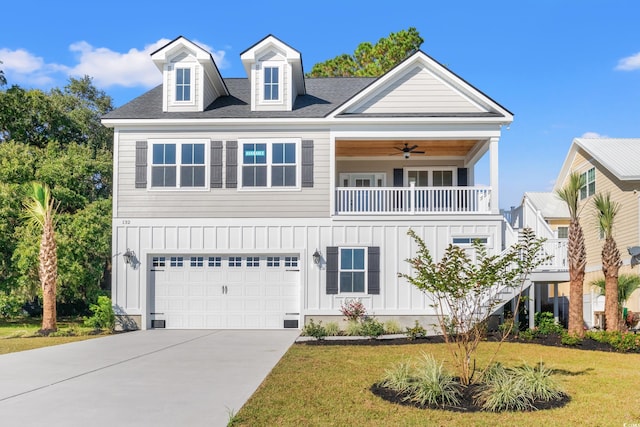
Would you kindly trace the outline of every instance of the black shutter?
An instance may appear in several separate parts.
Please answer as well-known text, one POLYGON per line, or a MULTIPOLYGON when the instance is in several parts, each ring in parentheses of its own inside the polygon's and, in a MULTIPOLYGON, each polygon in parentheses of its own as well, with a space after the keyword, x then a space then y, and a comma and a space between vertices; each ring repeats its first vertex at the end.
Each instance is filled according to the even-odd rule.
POLYGON ((368 294, 373 294, 377 295, 380 294, 380 247, 368 247, 368 273, 367 271, 368 278, 368 294))
POLYGON ((403 182, 403 178, 404 172, 402 168, 396 168, 398 169, 393 169, 393 186, 396 187, 402 187, 404 186, 403 182))
POLYGON ((301 153, 302 162, 301 169, 301 176, 302 174, 301 185, 303 187, 313 187, 314 183, 314 144, 313 140, 302 140, 301 153))
POLYGON ((211 166, 210 177, 210 188, 222 188, 222 179, 223 163, 222 161, 223 145, 222 141, 211 141, 211 157, 210 162, 211 166))
POLYGON ((147 188, 147 141, 136 141, 135 168, 135 188, 147 188))
POLYGON ((237 188, 237 168, 238 164, 237 161, 237 141, 227 141, 226 146, 226 188, 237 188))
POLYGON ((457 185, 460 186, 468 186, 468 169, 466 168, 458 168, 457 171, 457 185))
POLYGON ((326 263, 327 272, 326 277, 326 294, 338 294, 339 284, 338 259, 338 247, 328 247, 326 252, 327 256, 326 263))

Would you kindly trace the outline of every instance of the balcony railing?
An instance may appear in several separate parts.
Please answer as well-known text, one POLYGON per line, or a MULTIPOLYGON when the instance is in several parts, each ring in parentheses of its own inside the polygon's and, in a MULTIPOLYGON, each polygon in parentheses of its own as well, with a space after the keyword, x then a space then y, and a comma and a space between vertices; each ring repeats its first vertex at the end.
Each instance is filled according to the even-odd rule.
POLYGON ((537 270, 568 270, 568 239, 548 239, 543 244, 541 254, 544 256, 551 256, 551 258, 539 266, 537 270))
POLYGON ((347 214, 404 214, 455 213, 491 213, 490 201, 492 188, 484 187, 412 187, 390 187, 360 188, 346 187, 336 188, 336 213, 340 215, 347 214))

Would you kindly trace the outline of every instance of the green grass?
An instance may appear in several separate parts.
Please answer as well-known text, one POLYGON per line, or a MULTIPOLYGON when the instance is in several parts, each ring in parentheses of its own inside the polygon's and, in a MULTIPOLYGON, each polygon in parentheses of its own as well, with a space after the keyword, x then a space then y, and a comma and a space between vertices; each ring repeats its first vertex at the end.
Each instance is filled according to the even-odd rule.
MULTIPOLYGON (((387 369, 396 363, 428 353, 445 362, 447 369, 454 370, 446 361, 450 354, 444 344, 423 344, 399 346, 321 346, 293 345, 255 393, 235 417, 236 426, 343 426, 347 425, 370 426, 468 425, 479 426, 516 425, 520 426, 617 425, 636 423, 640 420, 640 408, 637 397, 637 386, 640 382, 640 355, 589 351, 541 346, 534 344, 504 343, 497 359, 506 366, 534 365, 543 360, 547 368, 555 369, 554 377, 571 398, 570 402, 562 408, 523 413, 513 412, 493 413, 485 412, 465 414, 438 410, 423 410, 386 402, 370 392, 369 387, 383 378, 387 369)), ((478 366, 485 366, 497 343, 487 343, 480 345, 478 356, 478 366)))
POLYGON ((100 336, 101 335, 91 334, 92 329, 83 326, 83 320, 78 318, 74 319, 63 319, 58 321, 58 335, 72 335, 70 336, 62 336, 46 337, 38 336, 37 333, 41 326, 41 320, 36 318, 23 318, 12 320, 0 320, 0 355, 10 353, 67 343, 89 339, 100 336))

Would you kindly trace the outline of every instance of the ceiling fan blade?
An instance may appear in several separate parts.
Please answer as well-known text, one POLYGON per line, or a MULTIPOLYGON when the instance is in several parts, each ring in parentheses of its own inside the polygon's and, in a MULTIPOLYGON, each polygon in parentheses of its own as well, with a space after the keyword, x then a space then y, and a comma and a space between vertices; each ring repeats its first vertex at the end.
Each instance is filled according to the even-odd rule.
POLYGON ((411 151, 411 153, 416 154, 423 154, 426 152, 422 151, 411 151))
MULTIPOLYGON (((404 148, 406 148, 409 152, 411 152, 417 148, 418 148, 418 145, 415 145, 409 148, 408 146, 404 148)), ((406 145, 408 145, 407 143, 406 145)))
POLYGON ((393 147, 393 148, 402 152, 406 151, 405 150, 405 148, 403 148, 393 147))

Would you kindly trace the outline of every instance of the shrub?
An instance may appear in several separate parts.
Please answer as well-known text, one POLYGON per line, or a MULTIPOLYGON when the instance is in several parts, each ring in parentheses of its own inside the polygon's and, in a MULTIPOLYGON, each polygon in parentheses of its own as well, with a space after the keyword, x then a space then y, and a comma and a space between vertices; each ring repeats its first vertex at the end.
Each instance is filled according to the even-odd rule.
POLYGON ((527 329, 525 330, 520 332, 519 335, 520 338, 527 341, 535 339, 539 334, 539 331, 535 329, 527 329))
POLYGON ((355 320, 352 320, 348 321, 347 326, 345 331, 346 335, 351 336, 358 336, 362 335, 362 325, 359 321, 355 320))
POLYGON ((403 331, 402 330, 399 323, 397 321, 393 320, 389 320, 384 323, 385 334, 399 334, 403 331))
POLYGON ((23 299, 15 295, 9 295, 1 293, 0 296, 0 317, 8 319, 18 317, 24 314, 23 306, 24 302, 23 299))
POLYGON ((558 323, 556 321, 552 313, 548 312, 539 312, 535 314, 535 324, 539 333, 545 335, 557 334, 561 334, 564 330, 562 326, 558 323))
POLYGON ((566 333, 563 333, 561 339, 561 343, 564 345, 571 346, 575 346, 581 343, 582 342, 582 338, 578 336, 566 333))
POLYGON ((303 328, 302 335, 306 336, 310 336, 320 340, 324 339, 327 335, 327 331, 322 325, 322 320, 317 325, 312 318, 303 328))
POLYGON ((417 320, 416 319, 414 327, 409 328, 408 326, 406 329, 406 334, 408 339, 410 340, 414 340, 418 338, 421 338, 425 337, 427 333, 424 327, 423 328, 417 320))
POLYGON ((111 302, 109 298, 105 296, 99 296, 98 299, 97 304, 91 304, 89 308, 93 314, 90 318, 85 318, 85 326, 103 330, 113 331, 115 324, 115 316, 111 302))
POLYGON ((324 327, 326 331, 327 336, 336 336, 340 335, 340 328, 338 323, 336 322, 328 322, 324 327))
POLYGON ((340 312, 346 317, 348 321, 359 321, 363 319, 366 315, 366 308, 360 299, 346 299, 341 305, 340 312))
POLYGON ((367 336, 371 338, 376 338, 384 334, 384 326, 381 322, 374 318, 368 318, 363 321, 360 328, 362 336, 367 336))
POLYGON ((640 351, 640 336, 633 333, 614 331, 601 331, 593 332, 587 332, 586 337, 600 342, 609 344, 614 350, 621 352, 640 351))

